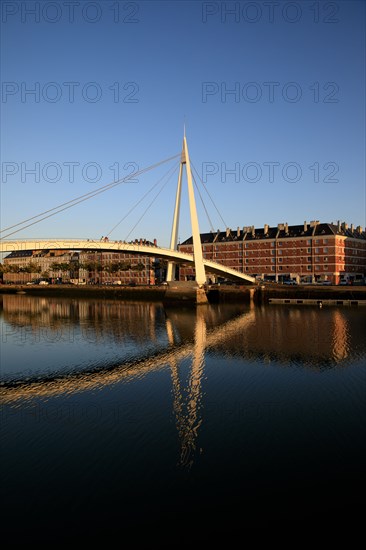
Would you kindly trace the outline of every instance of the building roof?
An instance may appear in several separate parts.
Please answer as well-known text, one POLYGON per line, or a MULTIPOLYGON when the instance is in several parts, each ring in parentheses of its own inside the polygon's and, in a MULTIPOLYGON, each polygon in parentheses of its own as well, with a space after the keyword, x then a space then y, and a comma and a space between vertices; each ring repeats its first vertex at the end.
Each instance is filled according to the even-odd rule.
POLYGON ((26 257, 30 257, 33 255, 33 251, 31 250, 24 250, 22 251, 14 251, 12 252, 3 259, 7 259, 18 258, 26 257))
MULTIPOLYGON (((300 238, 298 237, 308 238, 314 236, 338 235, 353 238, 366 240, 366 232, 360 227, 354 228, 352 224, 350 228, 346 223, 321 223, 317 221, 298 225, 289 225, 285 223, 280 224, 276 227, 270 227, 266 225, 260 228, 254 228, 254 226, 244 226, 242 229, 238 228, 235 230, 228 228, 224 231, 217 230, 217 232, 201 233, 201 244, 227 242, 244 241, 269 240, 273 239, 300 238)), ((193 238, 192 236, 179 245, 193 245, 193 238)))
POLYGON ((9 260, 17 258, 41 258, 46 257, 57 258, 61 258, 64 256, 74 256, 79 254, 73 250, 49 249, 44 249, 42 250, 31 250, 13 251, 3 259, 5 260, 9 260), (52 256, 53 252, 58 252, 57 256, 52 256))

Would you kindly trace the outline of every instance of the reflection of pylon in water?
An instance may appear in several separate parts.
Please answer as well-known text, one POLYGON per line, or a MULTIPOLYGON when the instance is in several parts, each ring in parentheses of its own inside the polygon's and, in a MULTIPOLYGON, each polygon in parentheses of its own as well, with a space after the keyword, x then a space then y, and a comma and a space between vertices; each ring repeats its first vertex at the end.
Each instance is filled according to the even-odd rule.
POLYGON ((176 424, 181 447, 179 465, 189 469, 193 464, 196 451, 196 440, 198 435, 198 431, 202 421, 197 415, 198 407, 196 404, 193 411, 191 406, 185 407, 183 403, 184 399, 181 391, 177 365, 172 366, 172 373, 173 387, 174 403, 173 407, 176 420, 176 424))
POLYGON ((197 314, 195 330, 195 341, 189 382, 187 390, 187 395, 183 398, 179 376, 177 362, 171 363, 171 371, 173 386, 173 406, 179 438, 181 443, 181 450, 179 463, 182 467, 190 469, 193 464, 196 451, 196 441, 198 436, 198 432, 202 422, 200 415, 201 408, 202 392, 201 383, 204 365, 204 357, 206 337, 206 324, 203 316, 198 309, 197 314), (184 408, 184 400, 187 404, 184 408))

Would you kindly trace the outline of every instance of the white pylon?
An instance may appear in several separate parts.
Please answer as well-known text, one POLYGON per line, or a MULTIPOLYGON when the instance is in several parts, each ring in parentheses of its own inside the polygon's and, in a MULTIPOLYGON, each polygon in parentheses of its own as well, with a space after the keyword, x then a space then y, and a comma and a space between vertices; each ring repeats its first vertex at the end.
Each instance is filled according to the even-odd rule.
MULTIPOLYGON (((179 217, 181 197, 182 178, 183 170, 183 165, 185 165, 187 178, 189 203, 193 241, 193 251, 195 267, 195 276, 197 284, 202 287, 206 282, 206 277, 203 259, 201 240, 194 194, 190 162, 186 137, 184 129, 183 143, 180 166, 173 221, 170 248, 177 251, 178 237, 179 217)), ((168 262, 166 281, 170 282, 174 280, 175 272, 175 262, 168 262)))

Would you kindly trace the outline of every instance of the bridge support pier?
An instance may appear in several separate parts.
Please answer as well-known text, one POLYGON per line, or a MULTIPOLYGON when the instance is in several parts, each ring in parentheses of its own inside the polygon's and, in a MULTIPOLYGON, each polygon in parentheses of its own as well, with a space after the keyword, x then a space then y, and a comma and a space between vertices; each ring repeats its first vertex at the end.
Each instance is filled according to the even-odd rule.
POLYGON ((204 288, 200 287, 199 286, 196 290, 196 305, 204 305, 208 304, 208 300, 206 292, 204 288))
POLYGON ((204 305, 208 304, 206 292, 204 287, 199 287, 196 281, 172 281, 168 283, 163 302, 167 305, 172 305, 184 303, 188 305, 204 305))

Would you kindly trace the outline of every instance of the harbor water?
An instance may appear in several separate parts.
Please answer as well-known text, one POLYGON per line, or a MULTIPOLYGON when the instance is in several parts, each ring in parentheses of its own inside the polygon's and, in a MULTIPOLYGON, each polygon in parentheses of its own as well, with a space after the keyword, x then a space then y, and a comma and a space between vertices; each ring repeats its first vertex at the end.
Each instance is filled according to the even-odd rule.
POLYGON ((87 533, 100 537, 112 530, 133 534, 135 542, 150 529, 163 531, 166 525, 174 526, 179 540, 194 538, 191 529, 195 524, 203 541, 206 535, 262 524, 324 517, 361 519, 358 498, 363 496, 365 485, 366 308, 304 306, 288 305, 218 304, 185 309, 164 307, 161 303, 33 296, 1 295, 1 472, 3 536, 26 541, 36 536, 49 541, 69 540, 87 533))

